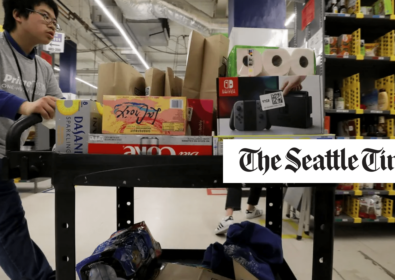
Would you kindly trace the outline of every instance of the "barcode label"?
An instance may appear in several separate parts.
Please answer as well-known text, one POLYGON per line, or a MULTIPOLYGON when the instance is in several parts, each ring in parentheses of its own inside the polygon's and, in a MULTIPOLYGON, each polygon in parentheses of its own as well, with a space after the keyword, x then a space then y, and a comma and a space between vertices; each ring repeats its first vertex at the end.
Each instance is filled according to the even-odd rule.
POLYGON ((170 108, 173 109, 182 109, 184 107, 183 104, 183 100, 176 99, 172 99, 171 101, 170 99, 170 108))
POLYGON ((265 94, 260 96, 260 101, 262 111, 274 109, 282 107, 285 107, 284 97, 283 96, 283 92, 281 91, 277 91, 279 92, 268 93, 270 94, 265 94))
POLYGON ((148 96, 150 95, 150 87, 146 87, 145 91, 145 95, 148 96))
POLYGON ((271 99, 272 97, 272 103, 278 105, 276 104, 280 104, 284 102, 283 100, 283 96, 282 92, 280 92, 272 94, 271 99))

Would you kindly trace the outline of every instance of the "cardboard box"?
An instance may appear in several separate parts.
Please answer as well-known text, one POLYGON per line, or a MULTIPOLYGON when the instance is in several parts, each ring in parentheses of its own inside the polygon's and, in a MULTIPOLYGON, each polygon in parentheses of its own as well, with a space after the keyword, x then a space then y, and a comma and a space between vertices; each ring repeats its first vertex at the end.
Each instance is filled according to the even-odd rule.
POLYGON ((373 7, 369 6, 362 6, 360 12, 365 15, 373 15, 373 7))
POLYGON ((212 155, 212 137, 202 136, 204 137, 194 136, 162 136, 122 135, 92 135, 89 136, 89 143, 88 150, 89 154, 114 154, 137 155, 180 155, 203 156, 212 155))
POLYGON ((175 76, 175 96, 182 96, 183 79, 179 78, 180 77, 175 76))
POLYGON ((321 139, 325 140, 332 139, 336 139, 336 135, 332 134, 323 134, 321 135, 274 135, 258 136, 254 135, 226 136, 214 136, 213 139, 213 155, 223 155, 223 141, 225 140, 240 139, 303 139, 307 140, 312 139, 321 139))
POLYGON ((322 86, 320 76, 291 76, 289 77, 279 76, 267 77, 256 77, 218 78, 218 135, 311 135, 324 133, 324 95, 321 91, 322 86), (286 106, 278 108, 262 111, 262 104, 272 97, 267 93, 277 92, 277 97, 271 99, 273 104, 279 102, 286 106), (302 91, 292 90, 284 97, 282 91, 289 83, 302 87, 302 91))
POLYGON ((176 93, 176 83, 173 70, 172 69, 168 67, 166 70, 165 79, 165 96, 169 97, 172 96, 177 96, 176 93))
POLYGON ((89 133, 101 133, 102 121, 102 107, 100 103, 88 100, 56 100, 56 110, 55 114, 56 122, 56 151, 61 153, 78 154, 87 153, 88 149, 88 137, 89 133))
POLYGON ((154 68, 149 68, 145 73, 145 87, 146 85, 145 91, 145 95, 148 96, 164 96, 165 80, 165 73, 162 71, 158 69, 154 68))
POLYGON ((206 269, 183 265, 167 263, 161 271, 156 279, 157 280, 215 280, 232 280, 213 273, 206 269))
POLYGON ((105 95, 103 102, 103 134, 110 134, 158 135, 186 135, 187 101, 185 97, 147 97, 125 96, 109 96, 105 95))
POLYGON ((344 34, 340 36, 339 37, 337 41, 338 45, 339 52, 340 51, 350 51, 352 47, 352 35, 344 34))
POLYGON ((143 76, 134 68, 132 66, 122 62, 113 62, 107 63, 100 64, 98 74, 98 86, 97 101, 103 104, 103 95, 125 95, 129 96, 133 95, 138 96, 145 96, 145 81, 143 76))
POLYGON ((389 15, 393 14, 392 0, 379 0, 375 2, 372 7, 374 16, 375 15, 389 15))
POLYGON ((247 270, 238 262, 234 259, 233 260, 233 264, 235 275, 235 280, 260 280, 254 276, 247 270))
POLYGON ((193 99, 188 99, 188 129, 189 135, 196 136, 208 136, 212 135, 213 127, 213 100, 193 99))
POLYGON ((181 94, 189 99, 210 99, 214 101, 214 106, 216 106, 216 78, 222 76, 226 76, 226 64, 229 42, 228 38, 222 35, 216 35, 206 38, 194 30, 190 35, 189 40, 186 72, 181 94))

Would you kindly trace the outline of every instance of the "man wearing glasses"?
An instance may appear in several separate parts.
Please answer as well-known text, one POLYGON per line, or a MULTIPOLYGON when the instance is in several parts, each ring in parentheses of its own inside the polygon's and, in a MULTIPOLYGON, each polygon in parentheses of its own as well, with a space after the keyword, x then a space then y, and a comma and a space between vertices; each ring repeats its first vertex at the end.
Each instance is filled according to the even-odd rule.
MULTIPOLYGON (((56 99, 64 97, 59 87, 51 66, 47 62, 36 55, 36 45, 45 45, 50 43, 59 27, 57 23, 58 9, 53 0, 3 0, 5 18, 3 28, 5 33, 0 33, 0 175, 1 173, 1 160, 5 154, 5 141, 7 132, 12 124, 17 120, 36 112, 46 119, 54 118, 56 99)), ((0 266, 11 280, 42 280, 55 279, 55 274, 44 255, 37 245, 31 240, 20 197, 13 181, 4 181, 0 180, 0 266)), ((21 144, 27 139, 28 130, 22 135, 21 144)))

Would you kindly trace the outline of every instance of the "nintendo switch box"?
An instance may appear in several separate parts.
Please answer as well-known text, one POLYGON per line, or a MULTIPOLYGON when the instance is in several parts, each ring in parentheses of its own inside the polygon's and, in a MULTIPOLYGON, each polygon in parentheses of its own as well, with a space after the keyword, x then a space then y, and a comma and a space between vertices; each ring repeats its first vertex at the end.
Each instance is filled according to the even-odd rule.
POLYGON ((319 75, 313 76, 281 76, 259 77, 217 78, 218 112, 218 128, 217 135, 221 136, 244 135, 311 135, 324 134, 324 106, 321 81, 319 75))

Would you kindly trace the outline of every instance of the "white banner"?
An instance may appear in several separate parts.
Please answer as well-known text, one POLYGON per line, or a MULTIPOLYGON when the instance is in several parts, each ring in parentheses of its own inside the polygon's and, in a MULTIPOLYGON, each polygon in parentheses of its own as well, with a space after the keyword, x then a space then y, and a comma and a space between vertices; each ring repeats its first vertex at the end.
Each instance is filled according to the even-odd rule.
POLYGON ((395 142, 388 140, 331 140, 316 139, 310 140, 298 139, 242 140, 233 140, 225 139, 223 160, 224 172, 223 177, 224 183, 391 183, 395 181, 395 142))
POLYGON ((44 45, 42 49, 51 53, 62 53, 64 52, 65 38, 65 34, 56 32, 54 38, 48 45, 44 45))

